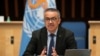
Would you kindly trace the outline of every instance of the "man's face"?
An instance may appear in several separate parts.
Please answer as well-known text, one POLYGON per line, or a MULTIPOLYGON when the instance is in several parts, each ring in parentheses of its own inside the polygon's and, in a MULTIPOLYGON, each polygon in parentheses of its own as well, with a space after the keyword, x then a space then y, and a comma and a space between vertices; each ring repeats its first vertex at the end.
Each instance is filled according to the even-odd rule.
POLYGON ((59 25, 61 20, 57 13, 58 12, 51 11, 47 11, 46 13, 45 11, 44 17, 45 25, 47 29, 49 32, 54 33, 56 29, 57 29, 59 25))

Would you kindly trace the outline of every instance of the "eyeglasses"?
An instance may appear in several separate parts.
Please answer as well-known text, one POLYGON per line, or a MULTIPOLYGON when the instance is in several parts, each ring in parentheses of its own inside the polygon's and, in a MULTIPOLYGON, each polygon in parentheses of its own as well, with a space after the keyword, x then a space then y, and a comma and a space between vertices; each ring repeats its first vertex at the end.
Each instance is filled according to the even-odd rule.
POLYGON ((51 18, 45 18, 45 21, 55 21, 59 18, 53 17, 51 18))

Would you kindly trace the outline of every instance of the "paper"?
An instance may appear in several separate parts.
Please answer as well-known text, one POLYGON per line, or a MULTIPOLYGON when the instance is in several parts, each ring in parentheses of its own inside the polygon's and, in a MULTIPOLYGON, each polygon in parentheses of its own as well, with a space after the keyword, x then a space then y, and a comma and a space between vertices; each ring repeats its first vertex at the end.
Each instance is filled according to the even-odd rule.
POLYGON ((4 16, 0 16, 0 22, 4 22, 4 16))

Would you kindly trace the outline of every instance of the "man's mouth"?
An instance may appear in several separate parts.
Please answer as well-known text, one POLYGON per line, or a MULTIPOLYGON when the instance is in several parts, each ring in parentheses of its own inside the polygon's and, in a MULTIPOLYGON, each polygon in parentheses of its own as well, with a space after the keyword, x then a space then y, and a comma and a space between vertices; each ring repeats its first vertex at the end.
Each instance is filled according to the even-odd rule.
POLYGON ((55 25, 51 24, 50 23, 49 27, 53 27, 55 25))

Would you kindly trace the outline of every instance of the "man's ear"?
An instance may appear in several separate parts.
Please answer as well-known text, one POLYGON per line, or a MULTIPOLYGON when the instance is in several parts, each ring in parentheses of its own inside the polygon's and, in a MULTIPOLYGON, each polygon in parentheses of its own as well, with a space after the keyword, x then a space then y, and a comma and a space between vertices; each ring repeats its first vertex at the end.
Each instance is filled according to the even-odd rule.
POLYGON ((59 25, 61 23, 61 19, 59 19, 59 25))

